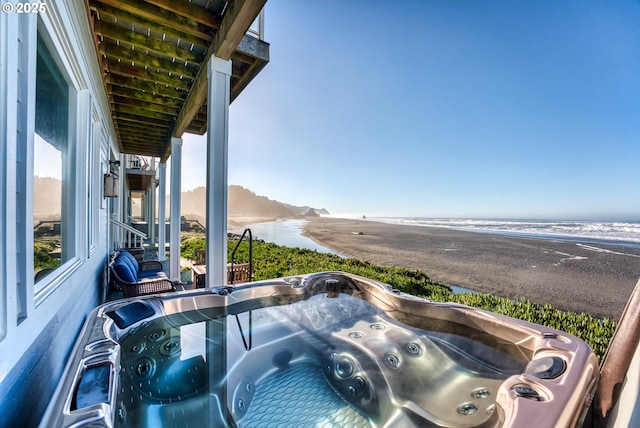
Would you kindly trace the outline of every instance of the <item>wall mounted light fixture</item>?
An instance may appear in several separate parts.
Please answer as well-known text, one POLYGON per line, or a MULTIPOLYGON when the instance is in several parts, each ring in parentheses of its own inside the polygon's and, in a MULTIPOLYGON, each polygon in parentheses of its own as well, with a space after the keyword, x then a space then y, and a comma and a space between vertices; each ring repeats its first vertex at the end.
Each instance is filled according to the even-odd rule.
POLYGON ((119 160, 111 161, 110 159, 109 164, 109 168, 110 172, 104 175, 104 198, 111 197, 118 197, 118 174, 112 170, 112 165, 115 165, 116 168, 119 168, 121 164, 119 160))

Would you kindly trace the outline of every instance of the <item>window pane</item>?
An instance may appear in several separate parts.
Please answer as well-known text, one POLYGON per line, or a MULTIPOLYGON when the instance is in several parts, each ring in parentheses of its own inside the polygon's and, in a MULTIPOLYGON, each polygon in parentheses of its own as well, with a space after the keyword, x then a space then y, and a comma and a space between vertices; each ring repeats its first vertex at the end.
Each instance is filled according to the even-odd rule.
POLYGON ((34 147, 34 273, 36 282, 41 279, 70 258, 71 253, 65 231, 69 224, 65 197, 68 192, 70 171, 72 167, 68 154, 68 130, 69 88, 46 46, 39 35, 38 42, 36 85, 36 115, 34 147))

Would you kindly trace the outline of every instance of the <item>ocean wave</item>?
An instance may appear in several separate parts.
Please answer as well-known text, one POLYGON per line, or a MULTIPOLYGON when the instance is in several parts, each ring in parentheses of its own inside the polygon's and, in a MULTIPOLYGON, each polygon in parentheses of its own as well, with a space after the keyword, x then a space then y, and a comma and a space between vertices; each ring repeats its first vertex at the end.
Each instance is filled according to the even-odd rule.
POLYGON ((453 219, 409 217, 379 217, 369 219, 386 223, 445 228, 467 231, 491 233, 502 233, 515 235, 534 236, 549 238, 582 239, 590 239, 602 241, 614 241, 640 244, 640 222, 606 222, 584 221, 546 221, 467 219, 453 219))

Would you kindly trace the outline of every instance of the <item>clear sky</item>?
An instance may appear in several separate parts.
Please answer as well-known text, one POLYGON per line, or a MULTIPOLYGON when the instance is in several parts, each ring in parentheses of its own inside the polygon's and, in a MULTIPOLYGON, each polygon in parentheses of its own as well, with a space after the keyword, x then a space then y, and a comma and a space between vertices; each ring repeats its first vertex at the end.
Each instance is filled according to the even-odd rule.
MULTIPOLYGON (((293 0, 267 0, 265 40, 270 43, 270 63, 231 105, 229 133, 229 184, 239 184, 263 196, 293 204, 327 208, 331 213, 376 216, 398 216, 640 220, 640 1, 543 0, 525 1, 293 0)), ((186 136, 183 145, 183 191, 205 184, 204 137, 186 136)))

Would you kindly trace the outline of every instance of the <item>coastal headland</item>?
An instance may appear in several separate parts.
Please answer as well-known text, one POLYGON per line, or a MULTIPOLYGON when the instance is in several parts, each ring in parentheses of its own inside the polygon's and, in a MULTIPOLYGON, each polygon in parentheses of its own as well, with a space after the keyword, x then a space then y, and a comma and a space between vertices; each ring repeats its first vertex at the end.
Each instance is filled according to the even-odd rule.
POLYGON ((526 297, 536 304, 549 303, 560 309, 587 313, 593 316, 618 320, 634 287, 640 278, 640 248, 613 244, 585 243, 552 239, 543 239, 460 231, 443 228, 388 224, 370 221, 321 217, 309 219, 303 233, 318 243, 343 255, 385 266, 395 266, 423 271, 434 280, 508 298, 526 297))

